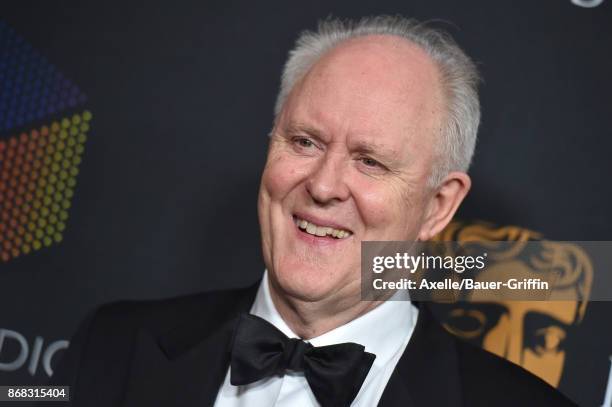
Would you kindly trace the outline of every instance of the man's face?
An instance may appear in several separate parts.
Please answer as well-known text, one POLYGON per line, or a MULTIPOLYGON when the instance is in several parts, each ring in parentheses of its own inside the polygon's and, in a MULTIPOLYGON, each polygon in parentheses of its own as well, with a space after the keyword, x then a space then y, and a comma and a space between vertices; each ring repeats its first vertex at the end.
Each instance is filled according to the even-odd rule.
POLYGON ((306 301, 358 299, 360 284, 360 241, 415 240, 421 235, 427 206, 431 196, 426 183, 432 167, 434 138, 440 133, 442 100, 436 68, 424 52, 411 44, 391 37, 371 36, 348 41, 325 55, 292 90, 277 121, 271 137, 267 161, 261 181, 258 205, 264 258, 273 285, 287 295, 306 301))

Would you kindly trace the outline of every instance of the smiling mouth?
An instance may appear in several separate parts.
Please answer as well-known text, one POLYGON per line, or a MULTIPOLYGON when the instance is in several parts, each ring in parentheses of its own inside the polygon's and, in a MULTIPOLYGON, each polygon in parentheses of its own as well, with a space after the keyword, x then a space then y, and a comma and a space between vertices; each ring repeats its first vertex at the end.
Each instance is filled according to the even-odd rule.
POLYGON ((305 220, 299 218, 293 215, 293 220, 297 227, 303 232, 314 236, 321 237, 331 237, 337 239, 345 239, 353 234, 351 232, 346 230, 333 228, 328 226, 321 226, 305 220))

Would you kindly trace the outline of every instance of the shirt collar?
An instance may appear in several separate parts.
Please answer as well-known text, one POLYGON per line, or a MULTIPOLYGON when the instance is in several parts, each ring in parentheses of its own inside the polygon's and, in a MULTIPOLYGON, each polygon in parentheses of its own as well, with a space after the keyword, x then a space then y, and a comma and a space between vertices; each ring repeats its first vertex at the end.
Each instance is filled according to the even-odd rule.
MULTIPOLYGON (((364 345, 366 351, 376 355, 374 365, 383 365, 390 361, 396 353, 402 351, 405 344, 413 331, 418 315, 418 309, 410 302, 406 291, 398 291, 391 299, 384 302, 373 309, 348 323, 309 340, 315 347, 347 342, 352 342, 364 345)), ((251 313, 268 321, 287 336, 291 338, 298 337, 283 320, 273 303, 269 289, 268 273, 266 269, 251 310, 251 313)))

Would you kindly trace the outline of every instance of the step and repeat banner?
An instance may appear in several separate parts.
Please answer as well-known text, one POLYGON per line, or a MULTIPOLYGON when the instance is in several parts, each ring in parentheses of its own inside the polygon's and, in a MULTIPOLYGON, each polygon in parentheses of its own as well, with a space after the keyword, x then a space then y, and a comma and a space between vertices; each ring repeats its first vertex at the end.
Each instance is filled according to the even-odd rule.
MULTIPOLYGON (((259 177, 264 164, 274 102, 284 60, 299 31, 314 28, 317 20, 329 16, 354 18, 374 14, 398 14, 429 21, 450 32, 477 63, 483 77, 481 91, 483 118, 472 171, 473 187, 458 217, 437 239, 458 241, 509 242, 503 267, 537 272, 535 265, 521 263, 520 252, 525 241, 612 241, 611 187, 612 152, 612 0, 483 1, 336 1, 282 2, 202 1, 133 3, 28 1, 19 0, 0 3, 0 384, 45 384, 66 348, 79 320, 96 305, 120 299, 151 299, 250 284, 263 273, 256 208, 259 177)), ((583 406, 612 406, 612 303, 591 298, 600 271, 587 255, 566 258, 574 297, 558 302, 500 301, 431 305, 447 330, 527 368, 583 406)))

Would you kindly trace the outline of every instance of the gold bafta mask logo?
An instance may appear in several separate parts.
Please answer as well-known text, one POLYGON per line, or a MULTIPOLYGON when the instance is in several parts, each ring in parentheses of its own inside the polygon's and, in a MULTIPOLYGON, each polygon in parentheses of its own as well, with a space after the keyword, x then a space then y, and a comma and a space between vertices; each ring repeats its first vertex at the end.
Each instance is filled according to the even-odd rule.
POLYGON ((567 340, 584 318, 592 284, 593 272, 592 263, 586 253, 579 247, 570 243, 545 241, 539 233, 515 226, 498 227, 485 223, 471 223, 453 222, 433 240, 440 241, 474 242, 482 245, 495 260, 492 267, 484 270, 487 279, 493 280, 500 276, 517 275, 536 278, 543 270, 558 269, 560 277, 551 296, 552 300, 557 295, 565 300, 553 301, 489 301, 483 302, 467 301, 435 305, 436 314, 441 318, 443 324, 450 332, 482 347, 523 367, 555 387, 559 385, 565 361, 567 340))

